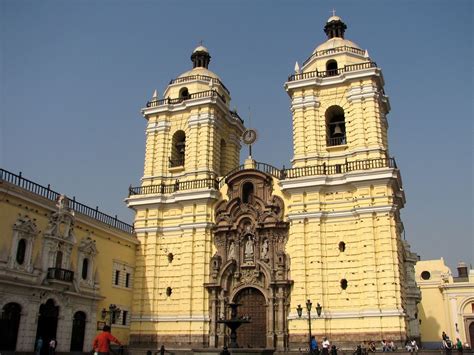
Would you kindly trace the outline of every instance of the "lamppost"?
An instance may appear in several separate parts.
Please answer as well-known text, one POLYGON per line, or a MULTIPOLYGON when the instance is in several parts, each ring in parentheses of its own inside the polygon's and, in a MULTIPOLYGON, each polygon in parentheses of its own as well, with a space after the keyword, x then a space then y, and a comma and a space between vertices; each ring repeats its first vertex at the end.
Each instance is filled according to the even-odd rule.
POLYGON ((108 314, 109 316, 109 324, 111 328, 112 326, 112 320, 115 319, 120 316, 121 310, 118 306, 114 304, 110 304, 108 310, 107 310, 104 308, 102 309, 101 314, 103 320, 105 320, 107 316, 108 314))
MULTIPOLYGON (((308 299, 306 303, 307 312, 308 316, 309 338, 308 342, 309 346, 309 351, 311 354, 311 340, 312 336, 311 327, 311 314, 312 304, 311 300, 308 299)), ((316 309, 318 317, 321 317, 322 307, 318 302, 317 304, 316 309)), ((303 309, 300 304, 298 304, 297 309, 297 313, 299 318, 301 318, 303 309)))

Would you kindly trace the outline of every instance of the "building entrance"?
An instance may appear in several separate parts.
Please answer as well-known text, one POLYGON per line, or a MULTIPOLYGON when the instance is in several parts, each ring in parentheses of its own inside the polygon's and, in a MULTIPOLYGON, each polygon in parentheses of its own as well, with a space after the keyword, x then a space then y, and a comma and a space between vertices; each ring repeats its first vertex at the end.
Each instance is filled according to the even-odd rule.
POLYGON ((266 348, 266 316, 267 310, 265 298, 261 292, 254 288, 245 288, 236 295, 235 302, 242 305, 238 309, 239 317, 246 316, 250 317, 251 322, 247 324, 243 324, 237 331, 238 337, 237 339, 240 347, 249 348, 266 348))
POLYGON ((85 331, 86 321, 86 313, 79 311, 74 314, 71 341, 70 351, 77 351, 81 352, 83 351, 85 331))
POLYGON ((41 351, 41 355, 48 355, 48 345, 50 340, 54 338, 56 339, 57 326, 59 313, 59 306, 56 306, 53 299, 48 299, 44 305, 43 303, 40 307, 36 339, 41 337, 43 341, 43 346, 41 351))
POLYGON ((3 307, 2 312, 0 318, 0 350, 7 351, 12 351, 16 350, 16 346, 19 326, 21 314, 21 306, 16 303, 8 303, 3 307))

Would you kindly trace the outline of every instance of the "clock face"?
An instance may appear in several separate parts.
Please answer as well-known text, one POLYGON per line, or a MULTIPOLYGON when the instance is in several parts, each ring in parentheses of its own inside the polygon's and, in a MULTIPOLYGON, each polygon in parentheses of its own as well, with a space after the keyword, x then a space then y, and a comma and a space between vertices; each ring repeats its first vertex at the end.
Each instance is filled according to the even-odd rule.
POLYGON ((248 145, 249 145, 255 142, 257 137, 257 132, 253 129, 248 129, 243 133, 242 138, 243 142, 248 145))

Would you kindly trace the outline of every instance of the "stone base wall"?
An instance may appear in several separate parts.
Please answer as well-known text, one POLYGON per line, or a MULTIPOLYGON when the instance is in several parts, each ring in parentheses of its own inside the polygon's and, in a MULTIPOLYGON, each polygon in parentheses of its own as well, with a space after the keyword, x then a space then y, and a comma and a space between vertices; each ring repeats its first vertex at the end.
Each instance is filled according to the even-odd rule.
POLYGON ((153 349, 159 349, 163 345, 166 347, 179 348, 204 348, 209 346, 209 336, 205 334, 198 335, 184 334, 135 334, 131 333, 130 336, 130 347, 153 349))
MULTIPOLYGON (((381 350, 381 342, 383 339, 393 341, 399 349, 404 349, 405 339, 406 341, 405 335, 398 332, 386 332, 382 334, 378 332, 369 332, 365 333, 344 333, 336 334, 338 333, 326 334, 312 333, 316 338, 319 345, 322 343, 323 337, 327 337, 329 341, 339 349, 355 349, 357 345, 367 343, 371 341, 375 342, 377 350, 381 350)), ((289 339, 289 348, 291 349, 308 348, 308 344, 309 340, 308 333, 304 334, 290 334, 289 339)), ((420 344, 419 339, 417 339, 417 343, 420 344)))

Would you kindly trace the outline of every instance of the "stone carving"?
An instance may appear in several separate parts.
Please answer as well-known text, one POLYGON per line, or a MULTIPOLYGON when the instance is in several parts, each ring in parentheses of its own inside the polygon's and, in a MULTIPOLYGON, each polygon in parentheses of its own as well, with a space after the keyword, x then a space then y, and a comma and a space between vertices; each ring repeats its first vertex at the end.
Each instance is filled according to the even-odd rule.
POLYGON ((269 240, 265 239, 261 247, 261 259, 267 259, 268 249, 269 248, 268 241, 269 240))
MULTIPOLYGON (((228 200, 222 200, 217 203, 215 211, 215 225, 212 230, 217 254, 212 257, 210 268, 210 282, 205 285, 210 294, 220 294, 219 298, 210 310, 210 347, 223 346, 224 338, 218 323, 219 318, 223 316, 222 311, 226 306, 225 297, 230 302, 236 302, 237 295, 244 289, 254 287, 264 294, 266 300, 275 300, 277 296, 287 299, 293 281, 289 280, 288 263, 284 245, 287 243, 289 223, 284 221, 284 203, 281 198, 272 194, 272 177, 264 173, 253 170, 242 170, 225 178, 228 185, 228 200), (253 190, 252 199, 247 203, 241 203, 244 199, 243 193, 245 184, 253 184, 253 190), (222 263, 217 263, 217 257, 222 257, 222 263)), ((271 323, 268 332, 267 347, 275 347, 277 342, 281 344, 287 342, 288 331, 287 318, 289 302, 284 301, 282 307, 273 307, 271 301, 266 309, 268 319, 279 320, 271 323)))
POLYGON ((245 245, 245 260, 248 261, 253 260, 254 252, 254 243, 252 239, 252 236, 248 235, 248 238, 245 245))
POLYGON ((235 250, 235 245, 233 241, 232 241, 230 245, 228 255, 228 259, 236 259, 235 250))
POLYGON ((248 269, 244 269, 241 274, 240 281, 241 283, 246 284, 252 284, 257 285, 261 284, 261 282, 258 277, 259 276, 259 272, 248 269))
POLYGON ((71 210, 67 207, 68 203, 67 197, 61 195, 58 199, 56 206, 59 209, 51 215, 49 222, 49 224, 44 234, 47 235, 62 239, 68 240, 75 243, 74 230, 73 232, 75 219, 74 215, 71 210))
POLYGON ((94 256, 98 253, 95 241, 93 240, 92 240, 89 236, 83 239, 82 239, 80 243, 78 248, 80 252, 86 255, 93 256, 94 256))

